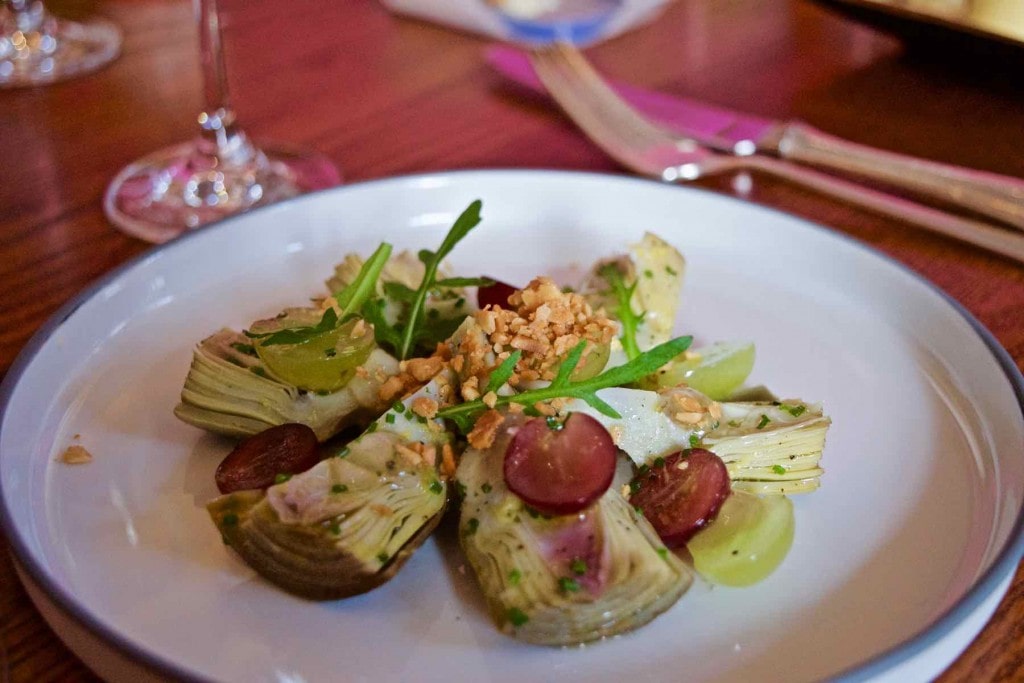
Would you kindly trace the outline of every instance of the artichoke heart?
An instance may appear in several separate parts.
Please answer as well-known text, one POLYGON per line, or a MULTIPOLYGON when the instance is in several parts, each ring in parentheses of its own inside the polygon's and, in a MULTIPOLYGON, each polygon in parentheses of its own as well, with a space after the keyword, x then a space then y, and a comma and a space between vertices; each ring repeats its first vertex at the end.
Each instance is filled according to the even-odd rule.
POLYGON ((638 243, 630 245, 629 253, 599 261, 578 289, 595 309, 603 308, 612 315, 616 308, 615 296, 610 292, 610 286, 600 272, 608 263, 614 263, 622 274, 627 286, 636 285, 630 302, 634 310, 644 312, 643 320, 637 331, 637 342, 640 350, 647 350, 671 338, 679 302, 685 269, 685 259, 677 249, 657 236, 648 231, 638 243))
POLYGON ((759 494, 786 494, 808 492, 818 489, 823 470, 819 465, 831 419, 823 414, 821 405, 792 400, 756 402, 714 402, 690 388, 677 388, 656 392, 639 389, 611 388, 599 391, 598 396, 620 414, 622 418, 610 418, 579 399, 568 402, 563 408, 563 412, 584 412, 601 422, 615 437, 617 447, 627 453, 637 466, 651 465, 655 459, 698 444, 719 456, 726 465, 734 489, 759 494), (702 410, 709 411, 713 403, 721 409, 720 417, 712 419, 709 412, 692 424, 682 423, 673 418, 671 403, 674 395, 686 395, 697 400, 702 410))
POLYGON ((503 461, 511 430, 503 427, 493 446, 485 451, 467 450, 455 475, 465 491, 459 527, 460 542, 481 586, 494 621, 503 632, 528 642, 549 645, 571 645, 623 633, 643 625, 675 603, 692 583, 692 571, 664 547, 654 530, 615 489, 608 490, 597 502, 579 514, 548 518, 527 507, 503 482, 503 461))
POLYGON ((417 397, 436 397, 439 385, 434 380, 377 420, 362 435, 313 468, 265 491, 241 491, 216 498, 207 509, 226 542, 257 572, 284 589, 307 598, 320 600, 341 598, 369 591, 391 579, 437 525, 446 503, 446 485, 438 476, 435 464, 439 450, 448 443, 448 435, 437 421, 422 421, 408 408, 417 397))
POLYGON ((235 437, 250 436, 270 427, 291 422, 305 424, 312 428, 322 442, 348 426, 370 418, 384 408, 378 396, 382 378, 398 372, 398 361, 381 349, 374 349, 363 366, 367 370, 356 375, 340 390, 325 395, 304 391, 272 376, 252 349, 252 340, 240 333, 225 328, 202 341, 195 349, 192 363, 181 394, 181 399, 174 412, 179 419, 203 429, 235 437))

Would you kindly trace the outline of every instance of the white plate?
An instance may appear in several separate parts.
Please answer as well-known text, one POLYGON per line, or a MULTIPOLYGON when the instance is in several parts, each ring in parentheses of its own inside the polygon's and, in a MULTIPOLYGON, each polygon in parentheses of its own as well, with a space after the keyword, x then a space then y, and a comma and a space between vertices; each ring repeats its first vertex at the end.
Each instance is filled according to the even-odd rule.
POLYGON ((1021 492, 1024 488, 1022 380, 1010 358, 969 315, 916 276, 865 248, 789 216, 700 191, 616 177, 562 173, 498 171, 408 177, 350 186, 294 200, 237 218, 157 249, 107 277, 55 316, 30 343, 2 385, 0 476, 4 528, 43 612, 84 659, 106 676, 132 679, 127 659, 171 676, 240 681, 435 681, 808 680, 826 677, 920 679, 942 670, 973 639, 1005 591, 1021 552, 1021 492), (402 247, 434 247, 461 209, 477 196, 484 199, 484 221, 451 258, 460 274, 486 273, 520 284, 539 272, 565 276, 599 256, 615 252, 651 229, 685 251, 689 265, 678 329, 704 340, 753 339, 759 352, 752 382, 768 384, 777 394, 822 401, 834 421, 823 462, 827 470, 820 492, 796 499, 797 531, 792 552, 774 576, 750 589, 713 589, 698 584, 671 610, 635 633, 582 648, 554 649, 525 645, 499 634, 488 622, 476 587, 449 533, 427 543, 392 582, 366 596, 316 604, 291 597, 259 579, 223 545, 202 506, 215 494, 212 473, 230 444, 179 422, 171 415, 196 341, 222 325, 238 326, 311 296, 346 250, 369 251, 384 236, 402 247), (54 460, 76 436, 96 457, 89 465, 67 466, 54 460))

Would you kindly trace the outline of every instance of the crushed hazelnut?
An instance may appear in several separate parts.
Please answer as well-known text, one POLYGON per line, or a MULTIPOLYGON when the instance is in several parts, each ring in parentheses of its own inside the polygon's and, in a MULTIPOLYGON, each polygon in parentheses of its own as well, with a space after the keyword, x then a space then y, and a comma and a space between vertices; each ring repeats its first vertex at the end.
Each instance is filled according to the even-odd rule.
POLYGON ((438 403, 433 399, 421 396, 413 400, 411 407, 413 412, 425 418, 430 419, 436 416, 438 409, 438 403))
POLYGON ((493 443, 498 429, 504 420, 502 414, 492 408, 478 418, 474 427, 467 436, 467 440, 471 446, 477 449, 482 450, 490 447, 493 443))
POLYGON ((82 446, 76 444, 68 447, 61 455, 60 460, 66 464, 86 464, 92 461, 93 457, 89 451, 82 446))

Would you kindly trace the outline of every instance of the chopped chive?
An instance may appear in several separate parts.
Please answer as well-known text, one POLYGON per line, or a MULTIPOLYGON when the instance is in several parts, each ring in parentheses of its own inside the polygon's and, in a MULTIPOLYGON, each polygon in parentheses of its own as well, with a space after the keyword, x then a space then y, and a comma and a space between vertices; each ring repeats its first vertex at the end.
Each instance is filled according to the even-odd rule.
POLYGON ((588 568, 586 562, 581 558, 575 558, 570 565, 570 569, 574 574, 578 575, 582 575, 586 573, 588 568))
POLYGON ((467 522, 466 526, 465 535, 467 536, 475 534, 479 526, 479 520, 476 518, 470 518, 467 522))
POLYGON ((666 265, 665 268, 666 273, 673 277, 678 275, 678 272, 670 266, 666 265))
POLYGON ((639 480, 634 479, 629 485, 631 494, 637 494, 641 489, 642 485, 639 480))
POLYGON ((262 367, 258 366, 250 367, 250 372, 260 377, 267 378, 268 376, 266 372, 262 367))
POLYGON ((516 569, 512 569, 508 575, 508 581, 510 585, 515 586, 519 584, 522 576, 520 570, 516 569))
POLYGON ((341 531, 340 523, 337 521, 333 521, 328 528, 330 532, 334 535, 340 535, 341 531))
POLYGON ((457 490, 460 498, 465 498, 467 491, 467 487, 461 482, 456 482, 457 490))
POLYGON ((343 493, 348 491, 347 485, 341 484, 336 484, 332 486, 331 492, 336 494, 343 493))
POLYGON ((784 404, 780 407, 794 417, 798 417, 803 414, 806 410, 806 406, 802 404, 792 405, 788 405, 784 404))
POLYGON ((435 494, 439 494, 443 493, 444 489, 443 485, 439 480, 434 480, 429 486, 429 491, 435 494))
POLYGON ((656 550, 657 554, 663 559, 667 560, 668 554, 668 549, 664 547, 661 547, 656 550))
POLYGON ((700 444, 700 437, 696 434, 691 434, 689 437, 689 443, 692 448, 697 448, 700 444))
POLYGON ((758 423, 756 427, 758 430, 762 429, 766 426, 771 422, 770 418, 766 414, 762 414, 758 423))
POLYGON ((577 592, 581 589, 579 583, 575 579, 567 577, 562 577, 558 579, 559 588, 564 593, 577 592))
POLYGON ((771 467, 773 473, 778 475, 782 475, 786 474, 786 469, 781 465, 776 464, 771 467))
POLYGON ((492 487, 489 483, 485 482, 481 487, 481 491, 486 494, 491 492, 492 491, 492 487))
POLYGON ((389 424, 393 424, 394 423, 396 418, 394 413, 393 413, 388 412, 385 416, 385 422, 389 424))
POLYGON ((516 627, 526 624, 529 620, 529 618, 521 609, 513 607, 507 610, 506 617, 511 624, 516 627))
POLYGON ((280 484, 286 482, 292 478, 292 475, 287 473, 278 473, 274 480, 275 484, 280 484))
POLYGON ((337 350, 333 348, 329 348, 324 350, 324 355, 329 358, 334 358, 337 354, 337 350))
POLYGON ((547 427, 552 430, 559 430, 563 428, 563 423, 558 420, 555 416, 547 416, 545 420, 547 427))
POLYGON ((404 412, 406 408, 404 404, 400 401, 396 401, 393 403, 392 408, 395 412, 400 414, 404 412))
POLYGON ((654 461, 654 466, 658 468, 664 467, 666 462, 664 457, 658 456, 654 461))
POLYGON ((378 427, 378 423, 377 422, 373 422, 366 428, 366 433, 372 433, 376 431, 378 427))
POLYGON ((343 448, 336 454, 336 457, 340 458, 344 458, 348 456, 350 452, 349 446, 348 448, 347 446, 343 448))
POLYGON ((728 426, 733 427, 735 428, 740 426, 741 425, 740 421, 736 420, 731 420, 727 422, 728 426))
POLYGON ((387 553, 382 551, 376 556, 377 558, 382 564, 387 562, 389 558, 389 557, 387 553))

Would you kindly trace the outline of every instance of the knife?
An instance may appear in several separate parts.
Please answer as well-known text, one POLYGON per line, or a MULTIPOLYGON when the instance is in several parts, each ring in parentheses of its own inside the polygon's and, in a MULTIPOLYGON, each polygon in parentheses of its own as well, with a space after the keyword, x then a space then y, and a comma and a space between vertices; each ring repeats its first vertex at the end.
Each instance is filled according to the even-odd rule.
MULTIPOLYGON (((672 96, 612 81, 615 91, 644 115, 674 131, 718 151, 738 155, 764 154, 887 184, 985 215, 1024 231, 1024 180, 883 151, 827 134, 799 121, 778 121, 737 112, 684 97, 672 96)), ((485 58, 497 71, 514 81, 542 93, 546 91, 535 74, 526 54, 520 50, 502 45, 489 47, 485 58)))

